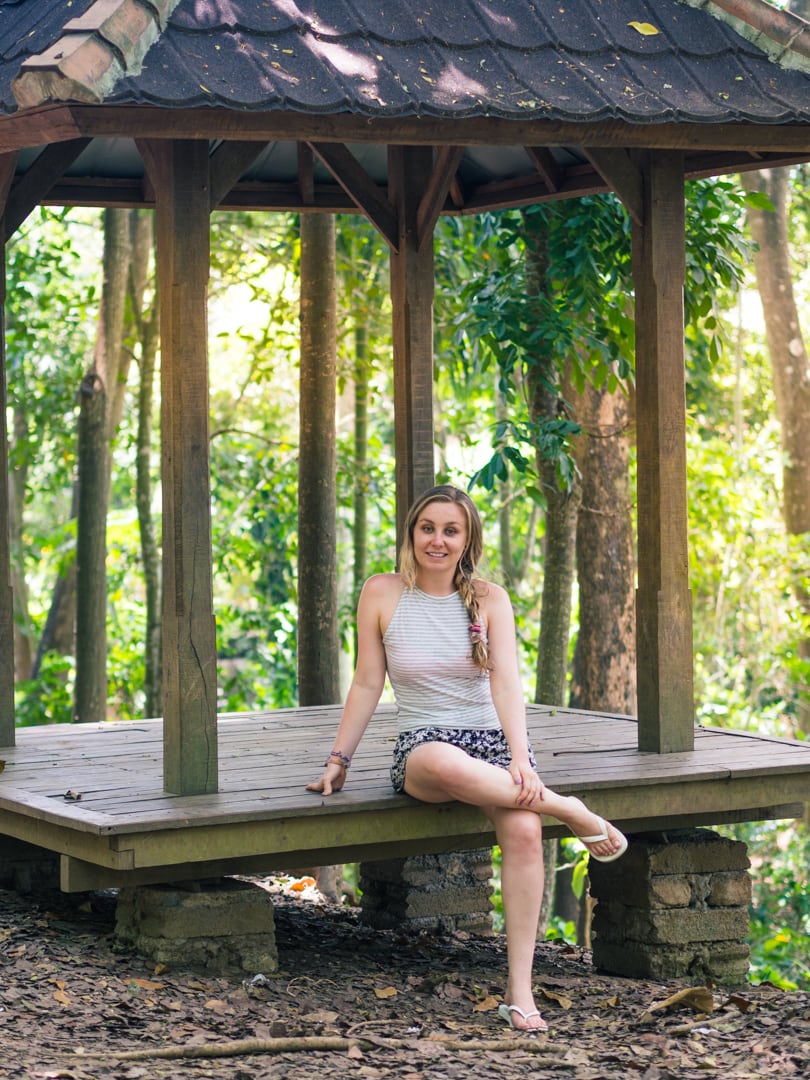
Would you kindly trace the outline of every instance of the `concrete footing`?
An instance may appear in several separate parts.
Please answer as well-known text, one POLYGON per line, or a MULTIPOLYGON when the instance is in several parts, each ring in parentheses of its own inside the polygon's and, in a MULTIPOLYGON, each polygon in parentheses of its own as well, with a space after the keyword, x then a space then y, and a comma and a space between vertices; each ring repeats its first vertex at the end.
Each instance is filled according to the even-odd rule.
POLYGON ((746 942, 752 889, 746 845, 702 828, 664 834, 649 834, 632 840, 627 855, 614 863, 589 862, 590 895, 598 901, 593 916, 593 965, 612 974, 663 979, 686 977, 708 978, 728 985, 746 981, 749 965, 749 948, 746 942))
POLYGON ((441 933, 460 931, 484 935, 492 934, 491 892, 490 880, 492 876, 491 848, 483 848, 470 851, 431 855, 423 855, 377 862, 365 862, 360 865, 361 918, 364 923, 377 929, 403 929, 441 933))
POLYGON ((191 883, 185 886, 145 886, 122 889, 119 894, 116 918, 116 933, 118 937, 158 963, 193 968, 220 974, 235 970, 256 974, 277 971, 278 959, 275 938, 273 905, 269 893, 259 886, 240 880, 224 878, 213 882, 191 883))

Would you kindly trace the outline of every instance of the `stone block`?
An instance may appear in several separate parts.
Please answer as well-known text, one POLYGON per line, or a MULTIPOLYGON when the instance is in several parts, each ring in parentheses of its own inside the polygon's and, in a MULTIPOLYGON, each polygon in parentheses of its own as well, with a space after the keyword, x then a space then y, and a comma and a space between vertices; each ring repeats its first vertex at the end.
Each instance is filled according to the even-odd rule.
POLYGON ((491 905, 491 850, 487 848, 470 851, 417 856, 362 864, 360 869, 361 907, 363 922, 379 929, 400 928, 444 934, 456 930, 488 934, 492 932, 491 905))
POLYGON ((750 874, 744 871, 734 871, 726 873, 717 873, 711 877, 709 891, 707 897, 707 903, 713 907, 749 906, 752 899, 752 880, 750 874))
POLYGON ((717 942, 713 943, 693 942, 678 946, 649 946, 639 942, 611 942, 598 939, 593 944, 593 963, 597 969, 630 978, 648 978, 665 981, 684 978, 707 979, 729 986, 746 983, 749 969, 749 947, 744 943, 717 942))
POLYGON ((268 891, 247 882, 225 878, 218 882, 192 889, 168 886, 147 886, 122 889, 119 895, 116 916, 116 935, 157 962, 223 972, 235 968, 253 973, 275 971, 278 965, 272 902, 268 891))
POLYGON ((609 905, 598 903, 594 912, 592 928, 596 934, 609 940, 675 945, 697 941, 739 941, 745 938, 749 927, 747 908, 742 907, 706 909, 681 908, 653 911, 646 911, 613 903, 609 905))
MULTIPOLYGON (((653 877, 650 882, 649 903, 651 907, 687 907, 693 899, 693 889, 689 878, 681 875, 661 875, 653 877)), ((644 900, 643 896, 637 899, 644 900)), ((639 903, 633 906, 641 906, 639 903)))

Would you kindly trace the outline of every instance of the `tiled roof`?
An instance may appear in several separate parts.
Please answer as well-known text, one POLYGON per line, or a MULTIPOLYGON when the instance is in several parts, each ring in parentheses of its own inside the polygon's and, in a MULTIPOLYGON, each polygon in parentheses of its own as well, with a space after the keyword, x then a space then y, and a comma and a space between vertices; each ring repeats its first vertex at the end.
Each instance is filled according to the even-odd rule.
POLYGON ((37 84, 51 97, 60 97, 60 84, 69 98, 167 108, 209 106, 252 111, 287 110, 312 114, 354 114, 369 117, 489 117, 587 122, 616 119, 633 123, 750 121, 771 124, 810 122, 810 65, 799 49, 785 54, 804 70, 788 69, 767 56, 760 47, 702 8, 701 0, 467 0, 215 0, 133 0, 0 0, 0 114, 17 110, 14 88, 32 105, 37 84), (81 29, 89 8, 91 17, 106 13, 118 36, 81 29), (38 77, 14 83, 21 71, 38 77), (71 82, 62 74, 69 60, 71 82))

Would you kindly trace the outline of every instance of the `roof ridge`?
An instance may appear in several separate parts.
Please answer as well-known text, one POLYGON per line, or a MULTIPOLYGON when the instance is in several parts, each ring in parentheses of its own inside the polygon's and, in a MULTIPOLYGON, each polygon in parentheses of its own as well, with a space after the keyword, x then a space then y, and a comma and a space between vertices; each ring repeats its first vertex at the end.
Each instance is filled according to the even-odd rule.
POLYGON ((678 0, 692 7, 705 10, 719 20, 730 26, 741 36, 758 47, 781 66, 810 73, 810 23, 801 16, 791 11, 777 8, 767 0, 678 0))
POLYGON ((20 108, 32 107, 52 100, 94 102, 102 102, 121 77, 139 72, 145 55, 166 27, 168 18, 181 0, 94 0, 84 14, 65 22, 59 38, 43 51, 26 59, 10 85, 20 108))

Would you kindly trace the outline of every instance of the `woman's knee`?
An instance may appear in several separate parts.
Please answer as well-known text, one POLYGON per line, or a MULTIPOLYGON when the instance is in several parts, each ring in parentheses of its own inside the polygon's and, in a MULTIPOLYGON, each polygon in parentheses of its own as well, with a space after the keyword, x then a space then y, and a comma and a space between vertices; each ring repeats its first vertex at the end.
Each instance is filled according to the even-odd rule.
POLYGON ((459 758, 460 751, 449 745, 441 743, 424 743, 414 749, 408 757, 406 767, 405 791, 425 799, 426 792, 434 791, 446 798, 446 787, 451 784, 455 774, 460 765, 459 758))
POLYGON ((504 814, 496 829, 500 848, 507 854, 516 854, 529 859, 534 859, 542 853, 542 825, 540 816, 530 811, 514 810, 504 814))

